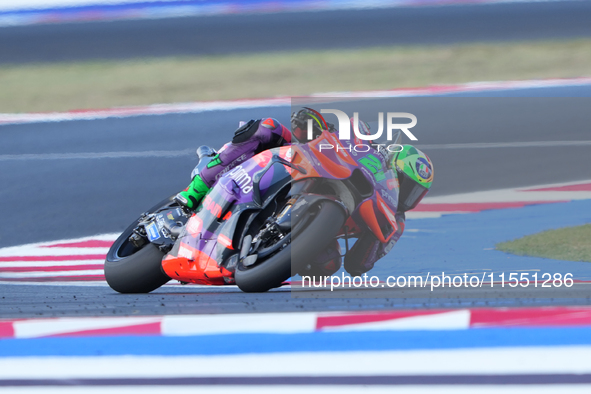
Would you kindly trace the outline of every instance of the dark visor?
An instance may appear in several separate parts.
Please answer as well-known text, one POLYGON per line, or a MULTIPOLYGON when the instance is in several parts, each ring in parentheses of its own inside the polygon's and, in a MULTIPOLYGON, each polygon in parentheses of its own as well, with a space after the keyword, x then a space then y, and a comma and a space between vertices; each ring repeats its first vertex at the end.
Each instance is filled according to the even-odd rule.
POLYGON ((400 186, 399 193, 399 202, 398 211, 407 211, 415 208, 427 193, 429 189, 419 184, 402 171, 399 171, 398 174, 400 186))

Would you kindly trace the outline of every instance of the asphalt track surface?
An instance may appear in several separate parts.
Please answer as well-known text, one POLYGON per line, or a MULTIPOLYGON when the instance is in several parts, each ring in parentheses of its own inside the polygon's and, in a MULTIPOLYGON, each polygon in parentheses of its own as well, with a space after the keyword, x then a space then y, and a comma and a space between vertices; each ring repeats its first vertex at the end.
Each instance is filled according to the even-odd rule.
MULTIPOLYGON (((196 160, 190 153, 156 157, 152 151, 183 152, 202 144, 217 146, 228 140, 239 120, 271 116, 287 123, 290 107, 277 107, 113 119, 0 126, 0 200, 4 208, 0 230, 0 247, 122 231, 144 209, 185 187, 196 160), (66 159, 52 154, 87 153, 89 158, 66 159), (107 152, 131 152, 136 154, 120 158, 108 158, 107 152)), ((475 294, 442 293, 437 297, 424 293, 379 295, 374 299, 292 299, 291 292, 279 290, 264 294, 246 295, 235 289, 207 289, 191 287, 165 287, 150 295, 118 295, 106 287, 81 287, 0 285, 0 316, 9 317, 120 314, 226 313, 231 312, 380 309, 498 305, 589 304, 587 287, 574 287, 561 294, 531 293, 479 296, 475 294)), ((509 92, 513 96, 537 95, 535 98, 466 98, 450 97, 397 99, 387 102, 368 101, 360 114, 396 109, 416 114, 421 121, 414 130, 421 144, 435 146, 451 143, 481 143, 559 141, 591 141, 589 132, 591 91, 590 86, 517 91, 509 92)), ((590 146, 563 145, 545 147, 462 149, 434 149, 426 150, 436 165, 436 179, 431 195, 438 195, 591 179, 590 146)), ((508 92, 487 92, 502 97, 508 92)))
POLYGON ((476 308, 481 307, 527 307, 553 305, 587 305, 591 302, 589 289, 591 285, 586 283, 567 288, 542 289, 538 288, 497 288, 489 290, 478 289, 448 288, 432 291, 428 288, 405 288, 380 290, 362 290, 348 289, 331 292, 307 291, 301 294, 282 288, 259 294, 245 294, 235 286, 223 287, 165 286, 149 294, 124 295, 116 293, 106 286, 0 285, 0 316, 4 318, 84 316, 123 316, 156 315, 285 312, 322 311, 351 311, 476 308))
POLYGON ((428 45, 479 42, 538 40, 550 39, 554 40, 591 37, 591 2, 584 1, 566 2, 543 2, 508 4, 463 5, 439 7, 417 7, 382 9, 246 15, 233 15, 105 22, 58 24, 5 27, 0 28, 0 63, 11 64, 101 59, 121 59, 172 56, 215 55, 256 52, 269 52, 317 49, 355 48, 398 45, 428 45))

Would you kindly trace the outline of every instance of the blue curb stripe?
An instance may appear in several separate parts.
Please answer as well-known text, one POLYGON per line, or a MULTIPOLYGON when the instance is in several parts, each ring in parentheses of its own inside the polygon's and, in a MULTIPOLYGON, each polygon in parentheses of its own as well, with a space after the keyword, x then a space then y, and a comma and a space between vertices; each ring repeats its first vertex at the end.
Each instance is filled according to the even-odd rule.
POLYGON ((499 328, 445 331, 397 331, 328 333, 322 332, 299 334, 248 334, 214 335, 179 337, 141 336, 62 338, 10 339, 0 341, 0 356, 5 357, 36 356, 93 356, 148 355, 173 356, 186 355, 225 355, 255 353, 324 352, 333 351, 369 351, 476 348, 552 346, 591 345, 591 327, 578 327, 574 328, 499 328))

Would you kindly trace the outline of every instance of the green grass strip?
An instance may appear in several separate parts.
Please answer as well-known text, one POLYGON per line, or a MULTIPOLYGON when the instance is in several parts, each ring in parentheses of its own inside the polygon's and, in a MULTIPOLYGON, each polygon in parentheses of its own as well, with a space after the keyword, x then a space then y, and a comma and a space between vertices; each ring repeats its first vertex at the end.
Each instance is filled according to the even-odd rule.
POLYGON ((541 257, 559 260, 591 262, 591 224, 587 224, 582 226, 563 228, 555 230, 551 230, 528 236, 515 240, 498 244, 496 249, 506 252, 518 255, 523 255, 541 257))
POLYGON ((0 113, 48 111, 179 102, 304 95, 319 92, 391 89, 463 82, 591 76, 591 39, 580 40, 453 45, 375 48, 353 50, 311 51, 223 56, 172 58, 156 58, 128 61, 112 61, 0 66, 0 113))

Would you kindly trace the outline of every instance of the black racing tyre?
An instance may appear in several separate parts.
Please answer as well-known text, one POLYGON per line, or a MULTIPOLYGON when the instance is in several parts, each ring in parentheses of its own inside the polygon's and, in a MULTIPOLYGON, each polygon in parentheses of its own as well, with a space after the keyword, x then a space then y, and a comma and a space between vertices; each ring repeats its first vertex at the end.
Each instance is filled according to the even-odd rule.
POLYGON ((116 261, 106 261, 104 270, 106 280, 110 287, 116 291, 122 293, 148 293, 162 286, 171 279, 162 272, 162 259, 165 255, 154 244, 148 244, 132 255, 116 261))
MULTIPOLYGON (((152 244, 148 244, 140 249, 135 248, 128 240, 132 233, 139 223, 137 219, 120 235, 111 247, 106 258, 104 268, 104 272, 106 280, 110 287, 114 290, 121 293, 148 293, 160 287, 171 279, 163 273, 161 261, 165 254, 152 244)), ((147 212, 152 213, 161 209, 171 204, 173 195, 153 207, 147 212)))
POLYGON ((344 209, 334 202, 327 200, 322 200, 316 210, 316 214, 305 227, 295 235, 291 243, 279 252, 266 260, 251 267, 245 267, 240 263, 235 272, 235 283, 243 292, 264 292, 279 286, 292 275, 292 257, 296 264, 311 259, 323 250, 330 241, 334 239, 346 221, 346 215, 344 209))

